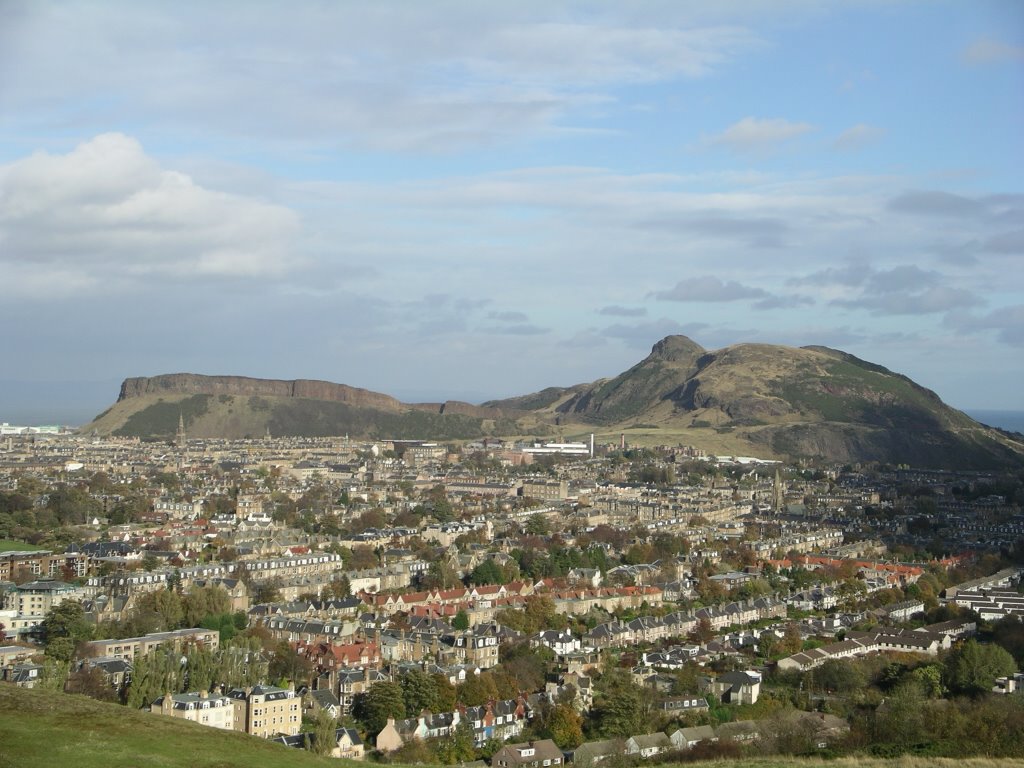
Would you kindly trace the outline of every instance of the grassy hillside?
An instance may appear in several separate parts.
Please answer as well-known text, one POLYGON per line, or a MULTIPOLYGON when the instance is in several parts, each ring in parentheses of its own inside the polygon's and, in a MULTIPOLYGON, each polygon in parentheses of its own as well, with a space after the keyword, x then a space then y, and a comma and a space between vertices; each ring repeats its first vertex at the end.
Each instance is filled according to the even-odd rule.
MULTIPOLYGON (((368 764, 315 756, 241 734, 226 732, 76 696, 0 685, 0 768, 50 768, 57 765, 79 768, 250 768, 257 765, 278 768, 308 768, 364 765, 368 764)), ((775 757, 684 764, 701 768, 727 765, 731 768, 922 768, 1024 768, 1024 760, 966 759, 955 760, 905 757, 892 760, 868 758, 846 758, 828 760, 775 757)))
POLYGON ((0 552, 19 551, 38 551, 42 549, 42 547, 36 546, 20 540, 8 539, 0 539, 0 552))
POLYGON ((31 690, 0 684, 0 768, 50 768, 57 765, 78 768, 249 768, 255 766, 273 766, 277 768, 313 768, 330 765, 345 765, 343 761, 319 757, 238 733, 229 733, 182 721, 94 701, 85 697, 31 690))
POLYGON ((518 429, 513 419, 486 419, 459 413, 441 413, 427 409, 411 408, 396 412, 332 401, 264 396, 163 394, 134 397, 120 402, 100 415, 94 422, 82 428, 83 432, 95 431, 126 437, 172 439, 176 433, 180 416, 190 437, 260 438, 269 430, 274 436, 326 436, 347 434, 371 438, 438 439, 470 439, 486 434, 514 434, 518 429))

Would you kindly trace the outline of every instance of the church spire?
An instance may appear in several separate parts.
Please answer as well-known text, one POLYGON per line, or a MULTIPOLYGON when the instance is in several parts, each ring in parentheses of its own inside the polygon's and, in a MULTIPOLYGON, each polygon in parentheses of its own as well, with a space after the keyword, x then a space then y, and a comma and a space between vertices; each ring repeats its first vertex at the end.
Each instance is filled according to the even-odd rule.
POLYGON ((775 513, 779 513, 785 511, 785 504, 784 491, 779 470, 776 469, 773 488, 772 508, 775 513))

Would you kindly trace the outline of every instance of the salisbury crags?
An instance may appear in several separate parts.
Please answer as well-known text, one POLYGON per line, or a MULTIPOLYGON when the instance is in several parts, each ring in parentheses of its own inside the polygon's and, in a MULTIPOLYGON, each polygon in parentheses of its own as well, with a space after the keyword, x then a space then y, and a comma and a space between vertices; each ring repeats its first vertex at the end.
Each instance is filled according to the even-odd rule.
POLYGON ((201 394, 246 397, 301 398, 351 404, 355 406, 397 411, 405 407, 401 402, 390 396, 346 385, 316 380, 276 380, 234 376, 208 376, 184 373, 128 378, 122 384, 118 402, 137 397, 172 394, 189 395, 201 394))

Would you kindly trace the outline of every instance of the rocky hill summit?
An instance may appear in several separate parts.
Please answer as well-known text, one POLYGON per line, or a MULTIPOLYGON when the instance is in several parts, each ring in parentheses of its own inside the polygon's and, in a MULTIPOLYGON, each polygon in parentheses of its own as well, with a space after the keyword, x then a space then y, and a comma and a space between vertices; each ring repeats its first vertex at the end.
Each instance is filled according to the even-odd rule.
POLYGON ((406 404, 386 394, 324 381, 174 374, 125 379, 117 403, 83 429, 153 439, 170 439, 182 419, 193 437, 225 437, 350 434, 354 437, 457 440, 482 436, 577 435, 593 432, 612 440, 625 433, 632 442, 691 444, 714 452, 849 462, 873 460, 922 466, 985 469, 1024 464, 1024 438, 979 424, 909 378, 839 350, 816 346, 799 348, 764 344, 740 344, 709 351, 688 337, 676 335, 659 340, 646 358, 618 376, 568 387, 549 387, 532 394, 474 405, 460 402, 406 404))
POLYGON ((944 404, 936 394, 902 375, 838 350, 818 346, 798 348, 776 345, 743 343, 710 352, 686 336, 670 336, 655 344, 646 359, 616 377, 563 389, 551 388, 532 395, 484 404, 493 407, 531 407, 562 423, 580 423, 623 431, 641 429, 669 436, 695 434, 703 430, 734 438, 757 454, 850 461, 875 460, 930 466, 981 468, 1019 464, 1024 458, 1024 443, 1017 437, 980 425, 965 414, 944 404))
POLYGON ((377 392, 319 380, 276 380, 234 376, 210 376, 185 373, 179 373, 147 377, 128 378, 122 384, 117 402, 148 395, 194 395, 198 394, 248 397, 301 398, 343 403, 361 407, 368 407, 395 411, 402 410, 405 406, 395 398, 377 392))

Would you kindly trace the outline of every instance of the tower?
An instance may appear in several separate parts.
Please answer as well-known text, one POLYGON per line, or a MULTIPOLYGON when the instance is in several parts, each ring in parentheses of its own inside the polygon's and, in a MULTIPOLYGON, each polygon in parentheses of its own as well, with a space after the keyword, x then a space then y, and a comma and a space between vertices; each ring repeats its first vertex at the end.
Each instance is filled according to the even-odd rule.
POLYGON ((183 417, 183 413, 179 413, 179 422, 175 440, 177 447, 184 449, 187 444, 187 439, 183 417))
POLYGON ((773 487, 772 510, 777 514, 785 510, 785 506, 784 491, 779 470, 776 470, 773 487))

